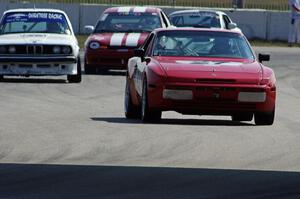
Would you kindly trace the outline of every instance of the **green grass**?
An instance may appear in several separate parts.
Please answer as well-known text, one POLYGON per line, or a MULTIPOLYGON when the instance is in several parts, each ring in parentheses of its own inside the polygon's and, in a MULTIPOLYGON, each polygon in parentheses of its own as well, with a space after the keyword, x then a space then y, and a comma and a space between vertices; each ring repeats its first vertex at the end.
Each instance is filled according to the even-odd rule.
MULTIPOLYGON (((273 41, 257 40, 250 40, 251 45, 255 47, 255 46, 260 47, 287 47, 287 42, 283 41, 273 41)), ((77 38, 81 49, 85 48, 84 47, 84 43, 86 40, 88 36, 86 35, 78 35, 76 36, 77 38)))
POLYGON ((80 48, 83 49, 84 47, 84 43, 86 40, 88 36, 86 35, 76 35, 80 48))

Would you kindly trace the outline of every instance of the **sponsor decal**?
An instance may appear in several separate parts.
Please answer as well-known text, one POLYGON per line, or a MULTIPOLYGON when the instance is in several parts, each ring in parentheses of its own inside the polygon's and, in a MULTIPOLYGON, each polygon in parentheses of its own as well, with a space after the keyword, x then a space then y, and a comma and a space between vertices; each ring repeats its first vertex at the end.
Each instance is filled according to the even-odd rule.
POLYGON ((239 66, 242 64, 238 62, 223 62, 219 61, 221 62, 208 61, 202 60, 204 61, 198 60, 200 61, 194 61, 182 60, 178 60, 180 61, 176 61, 176 63, 185 64, 197 64, 211 66, 239 66))
POLYGON ((4 19, 4 23, 19 22, 38 22, 42 21, 51 22, 64 22, 65 20, 63 14, 58 13, 40 12, 26 12, 22 13, 10 13, 6 15, 4 19))
POLYGON ((146 12, 146 7, 134 7, 133 13, 134 12, 146 12))
POLYGON ((118 8, 118 11, 116 12, 126 12, 124 13, 129 12, 130 12, 131 8, 132 7, 122 7, 118 8))

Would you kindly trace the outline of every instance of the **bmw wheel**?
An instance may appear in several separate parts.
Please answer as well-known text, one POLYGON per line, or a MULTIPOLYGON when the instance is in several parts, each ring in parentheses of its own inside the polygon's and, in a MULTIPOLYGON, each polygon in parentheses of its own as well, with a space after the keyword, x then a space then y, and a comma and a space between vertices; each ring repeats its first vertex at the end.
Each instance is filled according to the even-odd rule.
POLYGON ((71 83, 80 83, 82 78, 81 75, 82 77, 81 72, 81 62, 79 57, 77 60, 77 74, 75 75, 67 75, 68 82, 71 83))

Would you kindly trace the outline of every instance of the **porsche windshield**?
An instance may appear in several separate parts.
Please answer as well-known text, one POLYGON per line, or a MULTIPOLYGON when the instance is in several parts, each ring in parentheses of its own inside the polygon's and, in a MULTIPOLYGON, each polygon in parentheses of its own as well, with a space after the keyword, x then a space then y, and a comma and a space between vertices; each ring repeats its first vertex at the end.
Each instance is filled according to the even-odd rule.
POLYGON ((24 33, 46 33, 67 34, 71 34, 71 32, 66 19, 64 15, 60 13, 48 12, 16 12, 14 13, 9 13, 4 16, 1 23, 0 28, 0 34, 24 33))
POLYGON ((159 16, 157 13, 146 13, 132 12, 126 13, 120 12, 116 12, 114 13, 107 13, 103 14, 98 23, 95 30, 95 33, 108 32, 150 32, 155 29, 161 27, 161 24, 159 16))
POLYGON ((206 27, 211 28, 209 27, 220 28, 221 26, 220 21, 220 17, 216 13, 210 12, 194 12, 192 13, 186 13, 178 14, 171 16, 170 17, 171 22, 174 26, 181 27, 206 27))
POLYGON ((153 54, 155 56, 172 56, 195 57, 212 57, 233 58, 254 59, 254 56, 250 47, 246 40, 242 35, 235 33, 224 32, 206 31, 192 31, 186 30, 182 31, 178 31, 168 31, 160 32, 155 40, 153 54))

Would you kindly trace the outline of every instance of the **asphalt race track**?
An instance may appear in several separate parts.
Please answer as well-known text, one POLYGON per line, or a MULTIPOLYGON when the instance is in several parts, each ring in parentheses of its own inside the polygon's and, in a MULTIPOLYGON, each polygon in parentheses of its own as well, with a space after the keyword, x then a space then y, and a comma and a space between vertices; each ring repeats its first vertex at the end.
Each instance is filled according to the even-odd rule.
POLYGON ((300 66, 300 48, 256 48, 257 52, 269 52, 272 60, 266 64, 275 70, 278 82, 278 96, 275 122, 273 126, 254 126, 253 121, 248 123, 234 123, 227 117, 183 116, 174 112, 164 113, 160 124, 144 124, 137 120, 128 120, 124 118, 123 107, 123 99, 125 78, 124 72, 114 71, 100 75, 84 75, 82 84, 67 84, 64 77, 22 78, 6 78, 0 85, 0 198, 150 198, 284 198, 300 198, 300 66))

